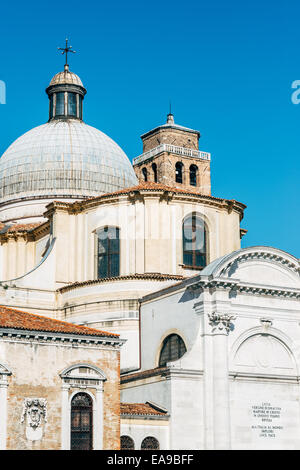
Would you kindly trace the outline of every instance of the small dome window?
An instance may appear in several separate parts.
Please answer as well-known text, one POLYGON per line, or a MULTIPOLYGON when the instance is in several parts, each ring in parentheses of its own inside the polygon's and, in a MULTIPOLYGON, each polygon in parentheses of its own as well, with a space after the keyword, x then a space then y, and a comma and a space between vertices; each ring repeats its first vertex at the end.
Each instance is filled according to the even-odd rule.
POLYGON ((63 92, 58 92, 54 95, 56 95, 56 101, 55 112, 55 116, 64 116, 65 114, 65 93, 63 92))
POLYGON ((68 116, 78 117, 77 116, 77 97, 76 93, 70 93, 70 91, 67 95, 68 103, 68 116))

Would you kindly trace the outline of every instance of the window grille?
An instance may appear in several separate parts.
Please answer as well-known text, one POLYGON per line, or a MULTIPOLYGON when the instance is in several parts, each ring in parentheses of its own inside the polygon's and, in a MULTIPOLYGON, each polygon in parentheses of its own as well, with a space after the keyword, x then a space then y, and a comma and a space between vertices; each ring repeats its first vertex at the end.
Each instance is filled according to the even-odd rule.
POLYGON ((157 439, 151 436, 147 436, 142 442, 141 446, 141 450, 158 450, 160 449, 159 442, 157 439))
POLYGON ((92 425, 92 413, 93 409, 91 397, 87 394, 83 393, 77 393, 73 398, 71 404, 71 450, 92 450, 92 436, 93 432, 92 425))
POLYGON ((124 435, 122 436, 121 437, 121 450, 134 450, 135 448, 134 442, 132 438, 130 436, 124 435))

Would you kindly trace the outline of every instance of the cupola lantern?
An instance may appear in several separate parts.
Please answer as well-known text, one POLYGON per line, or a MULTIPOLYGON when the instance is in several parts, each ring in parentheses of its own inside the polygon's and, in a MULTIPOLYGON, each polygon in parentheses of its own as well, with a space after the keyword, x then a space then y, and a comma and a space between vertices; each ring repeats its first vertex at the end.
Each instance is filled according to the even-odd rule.
POLYGON ((68 39, 66 39, 66 44, 65 48, 57 48, 63 52, 61 53, 66 55, 66 61, 64 67, 64 71, 60 72, 54 76, 46 90, 50 101, 49 110, 49 121, 56 119, 77 119, 82 120, 82 102, 86 93, 86 91, 79 77, 69 70, 69 66, 67 62, 68 52, 76 53, 72 50, 72 46, 68 46, 68 39))

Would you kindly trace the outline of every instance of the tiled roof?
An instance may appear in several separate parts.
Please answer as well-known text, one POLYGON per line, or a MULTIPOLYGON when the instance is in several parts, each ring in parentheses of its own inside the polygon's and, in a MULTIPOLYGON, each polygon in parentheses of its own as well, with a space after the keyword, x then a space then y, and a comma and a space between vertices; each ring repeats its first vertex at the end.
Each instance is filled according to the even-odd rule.
POLYGON ((184 280, 184 276, 180 275, 167 274, 153 273, 145 273, 141 274, 135 274, 120 276, 91 280, 80 282, 76 282, 57 289, 58 292, 66 292, 66 291, 86 286, 95 284, 111 282, 117 281, 136 280, 154 280, 161 281, 170 280, 179 281, 184 280))
POLYGON ((159 407, 158 409, 149 403, 121 403, 120 405, 120 409, 121 415, 143 415, 150 416, 148 415, 159 416, 166 416, 167 412, 159 411, 159 407))
POLYGON ((138 185, 116 191, 112 193, 102 194, 104 195, 88 198, 86 198, 85 201, 99 198, 107 196, 122 194, 127 194, 131 192, 143 190, 147 190, 168 191, 179 193, 190 194, 208 198, 219 200, 225 200, 222 198, 218 198, 213 196, 203 195, 197 191, 190 189, 186 189, 168 186, 160 183, 148 182, 142 182, 138 184, 138 185))
POLYGON ((14 224, 9 226, 7 225, 0 226, 0 230, 2 231, 3 229, 3 233, 10 232, 27 232, 39 226, 43 225, 43 223, 30 223, 26 224, 14 224))
MULTIPOLYGON (((68 210, 74 210, 76 211, 81 210, 90 205, 95 205, 99 200, 99 202, 116 197, 142 191, 148 191, 167 192, 189 196, 194 196, 198 198, 204 200, 223 205, 226 204, 230 207, 234 207, 242 213, 246 206, 246 205, 233 199, 229 200, 229 199, 215 197, 210 195, 205 195, 193 190, 167 186, 159 183, 149 182, 143 182, 138 185, 99 195, 100 196, 87 197, 80 201, 72 202, 74 203, 62 201, 58 199, 47 205, 47 209, 53 209, 57 203, 60 207, 64 207, 68 210)), ((48 216, 47 212, 43 215, 46 217, 48 216)))
POLYGON ((91 328, 62 321, 39 315, 34 314, 0 305, 0 328, 6 328, 19 330, 53 332, 57 333, 86 335, 90 336, 119 337, 119 335, 91 328))

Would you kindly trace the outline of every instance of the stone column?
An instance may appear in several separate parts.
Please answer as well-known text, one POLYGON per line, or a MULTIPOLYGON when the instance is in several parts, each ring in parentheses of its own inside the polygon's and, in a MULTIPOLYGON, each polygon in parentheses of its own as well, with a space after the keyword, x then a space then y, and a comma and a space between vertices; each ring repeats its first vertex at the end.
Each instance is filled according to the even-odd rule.
POLYGON ((69 394, 69 390, 70 386, 67 384, 63 384, 61 390, 61 446, 61 450, 70 450, 70 415, 69 394))
POLYGON ((8 384, 5 378, 3 378, 0 374, 0 450, 4 450, 6 449, 7 427, 7 390, 8 384))
POLYGON ((94 422, 94 450, 102 450, 103 448, 103 428, 104 424, 103 417, 103 386, 101 383, 101 385, 96 391, 96 407, 95 412, 96 418, 94 422))
POLYGON ((230 407, 229 384, 228 355, 228 335, 231 327, 231 323, 234 318, 232 315, 216 313, 213 313, 208 315, 213 341, 213 422, 214 449, 231 449, 231 438, 230 433, 231 429, 230 420, 230 407))

